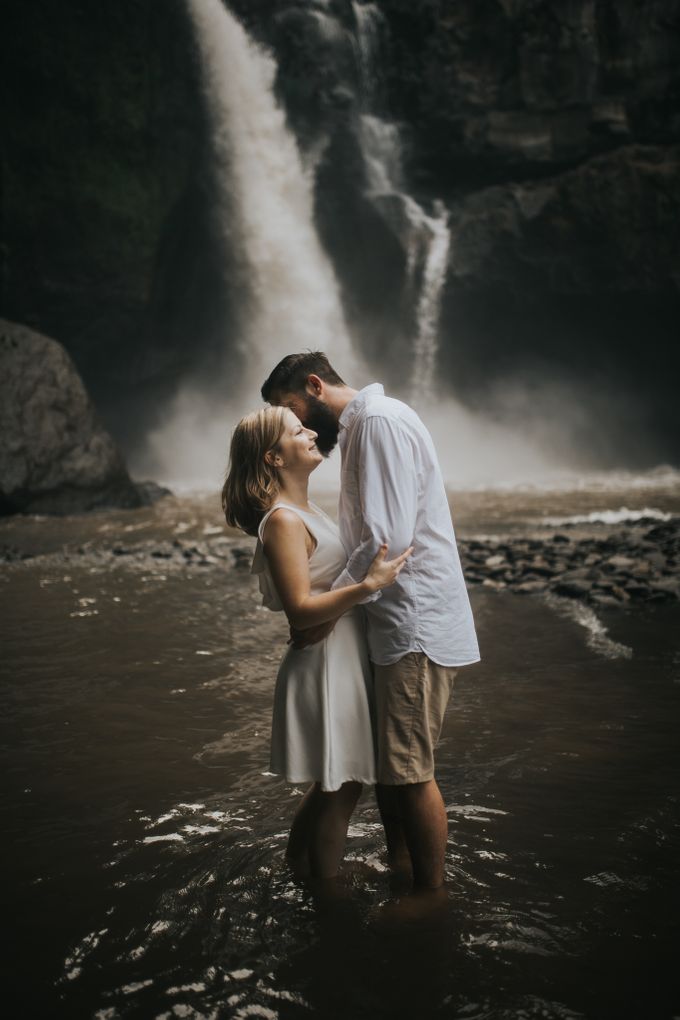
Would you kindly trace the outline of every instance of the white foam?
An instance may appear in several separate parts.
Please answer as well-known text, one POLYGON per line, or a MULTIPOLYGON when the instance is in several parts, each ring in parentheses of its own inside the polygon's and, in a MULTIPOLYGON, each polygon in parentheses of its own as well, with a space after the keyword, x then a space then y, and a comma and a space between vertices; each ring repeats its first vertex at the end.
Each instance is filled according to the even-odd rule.
POLYGON ((153 836, 147 836, 142 840, 143 844, 150 844, 160 842, 184 842, 184 837, 179 833, 169 833, 169 834, 153 836))
POLYGON ((172 995, 184 992, 194 991, 195 992, 203 992, 206 990, 206 986, 204 982, 193 982, 182 985, 169 987, 164 994, 172 995))
POLYGON ((478 491, 551 492, 595 492, 610 493, 664 489, 676 491, 680 488, 680 470, 667 465, 661 465, 642 472, 632 472, 627 470, 591 471, 579 471, 571 469, 527 470, 531 465, 520 463, 512 466, 512 476, 501 472, 491 483, 488 479, 468 480, 465 471, 453 481, 458 490, 478 491))
POLYGON ((558 517, 544 517, 538 523, 548 526, 558 526, 584 524, 600 523, 613 525, 626 522, 634 522, 649 518, 654 520, 669 521, 673 515, 655 508, 646 508, 639 510, 631 510, 626 507, 622 507, 617 510, 596 510, 587 514, 558 517))
POLYGON ((153 984, 153 979, 149 978, 141 981, 134 982, 124 985, 119 989, 121 993, 126 995, 134 993, 153 984))
POLYGON ((489 815, 505 815, 509 812, 500 809, 496 809, 485 806, 475 805, 449 805, 445 807, 447 814, 459 815, 471 820, 480 821, 487 821, 489 815))
POLYGON ((585 630, 587 646, 593 651, 607 659, 630 659, 633 655, 633 649, 608 637, 607 629, 591 608, 575 600, 550 594, 545 597, 546 603, 561 615, 566 617, 580 626, 585 630))
MULTIPOLYGON (((76 964, 82 962, 86 955, 98 946, 103 936, 108 933, 109 928, 104 928, 98 931, 94 931, 86 935, 74 949, 72 955, 65 959, 64 964, 64 968, 71 968, 76 964)), ((69 975, 70 977, 76 975, 69 975)))
POLYGON ((235 1015, 238 1018, 252 1017, 251 1016, 263 1018, 263 1020, 278 1020, 279 1013, 265 1006, 260 1005, 256 1003, 252 1003, 244 1006, 239 1009, 235 1015))

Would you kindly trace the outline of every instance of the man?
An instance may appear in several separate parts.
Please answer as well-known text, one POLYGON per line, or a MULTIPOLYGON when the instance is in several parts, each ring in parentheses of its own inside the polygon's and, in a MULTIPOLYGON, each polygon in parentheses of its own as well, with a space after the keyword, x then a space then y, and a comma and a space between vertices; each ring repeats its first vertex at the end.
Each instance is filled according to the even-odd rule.
MULTIPOLYGON (((377 727, 377 798, 385 830, 389 859, 394 869, 412 871, 415 887, 435 889, 443 885, 448 816, 434 776, 433 754, 457 668, 479 660, 479 652, 444 486, 431 437, 416 413, 403 402, 384 396, 383 387, 375 383, 359 391, 347 386, 320 351, 284 357, 263 385, 262 396, 268 402, 289 407, 305 425, 317 432, 317 447, 327 456, 339 440, 342 457, 339 527, 349 560, 334 589, 362 579, 382 542, 395 555, 413 545, 413 551, 396 582, 365 602, 369 649, 374 668, 377 727)), ((303 635, 302 644, 323 638, 332 624, 303 635)))

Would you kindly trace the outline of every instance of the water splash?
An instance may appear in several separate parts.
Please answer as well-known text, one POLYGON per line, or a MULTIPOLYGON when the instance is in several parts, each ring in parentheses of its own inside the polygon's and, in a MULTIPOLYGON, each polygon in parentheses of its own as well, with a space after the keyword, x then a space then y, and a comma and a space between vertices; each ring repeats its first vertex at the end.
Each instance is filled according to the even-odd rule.
POLYGON ((588 606, 571 599, 551 594, 545 597, 546 603, 555 611, 571 620, 585 630, 585 638, 587 646, 597 654, 608 659, 630 659, 633 655, 633 649, 610 638, 607 629, 592 610, 588 606))

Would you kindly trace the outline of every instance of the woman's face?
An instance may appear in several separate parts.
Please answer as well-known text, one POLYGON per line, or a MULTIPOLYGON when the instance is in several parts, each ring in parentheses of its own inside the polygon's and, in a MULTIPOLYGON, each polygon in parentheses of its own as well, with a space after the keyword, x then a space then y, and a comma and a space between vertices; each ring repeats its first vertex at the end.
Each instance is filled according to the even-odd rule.
POLYGON ((316 446, 317 433, 304 427, 301 422, 292 411, 286 409, 284 413, 284 430, 278 442, 274 452, 283 463, 278 466, 294 472, 303 469, 312 472, 324 458, 316 446))

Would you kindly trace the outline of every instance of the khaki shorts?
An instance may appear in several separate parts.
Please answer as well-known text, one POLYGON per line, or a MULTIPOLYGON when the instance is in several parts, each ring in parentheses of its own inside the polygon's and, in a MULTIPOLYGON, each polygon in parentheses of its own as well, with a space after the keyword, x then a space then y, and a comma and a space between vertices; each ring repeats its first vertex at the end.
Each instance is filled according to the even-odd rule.
POLYGON ((377 782, 388 785, 402 785, 430 781, 434 776, 434 750, 441 731, 445 710, 452 690, 457 668, 437 665, 422 652, 410 652, 391 665, 374 665, 377 751, 377 782))

